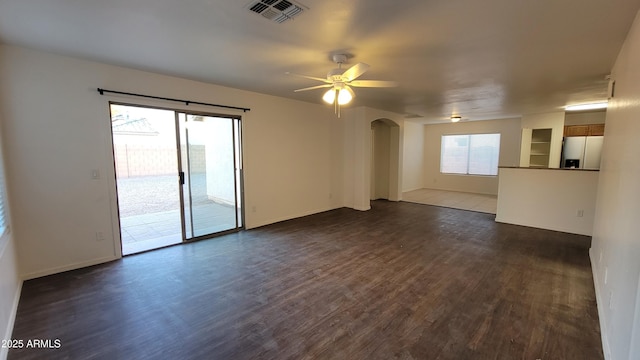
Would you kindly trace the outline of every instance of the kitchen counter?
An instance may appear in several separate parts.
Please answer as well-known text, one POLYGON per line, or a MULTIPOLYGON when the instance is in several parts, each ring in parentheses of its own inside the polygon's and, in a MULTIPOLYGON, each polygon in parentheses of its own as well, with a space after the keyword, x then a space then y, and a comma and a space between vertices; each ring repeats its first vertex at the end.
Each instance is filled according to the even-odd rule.
POLYGON ((528 167, 508 166, 499 166, 499 170, 500 168, 509 169, 516 169, 537 170, 560 170, 581 171, 600 171, 597 169, 589 169, 569 168, 556 168, 536 167, 528 167))
POLYGON ((514 167, 499 167, 499 178, 496 221, 500 222, 591 236, 592 231, 599 174, 598 170, 532 168, 514 167), (554 171, 538 171, 540 170, 556 170, 554 171))

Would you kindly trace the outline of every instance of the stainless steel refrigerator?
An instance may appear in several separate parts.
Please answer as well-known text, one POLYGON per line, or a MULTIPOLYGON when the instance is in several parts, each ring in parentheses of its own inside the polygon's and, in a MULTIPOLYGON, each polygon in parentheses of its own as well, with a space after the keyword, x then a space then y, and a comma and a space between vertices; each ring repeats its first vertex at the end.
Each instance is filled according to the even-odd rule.
POLYGON ((599 169, 600 165, 603 136, 578 136, 574 137, 565 137, 563 143, 562 163, 561 164, 563 168, 595 169, 599 169))

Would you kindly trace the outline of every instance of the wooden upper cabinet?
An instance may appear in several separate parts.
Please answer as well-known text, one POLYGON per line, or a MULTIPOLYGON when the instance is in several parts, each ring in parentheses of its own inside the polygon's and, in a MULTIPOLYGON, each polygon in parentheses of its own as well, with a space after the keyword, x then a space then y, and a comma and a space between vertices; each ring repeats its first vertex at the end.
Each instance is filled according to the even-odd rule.
POLYGON ((566 137, 577 136, 587 136, 589 133, 589 125, 574 125, 570 126, 565 126, 564 136, 566 137))
POLYGON ((589 125, 589 136, 603 136, 604 134, 604 132, 605 124, 591 124, 593 125, 589 125))
POLYGON ((600 136, 604 135, 604 130, 605 124, 591 124, 587 125, 572 125, 564 127, 564 137, 581 136, 600 136))

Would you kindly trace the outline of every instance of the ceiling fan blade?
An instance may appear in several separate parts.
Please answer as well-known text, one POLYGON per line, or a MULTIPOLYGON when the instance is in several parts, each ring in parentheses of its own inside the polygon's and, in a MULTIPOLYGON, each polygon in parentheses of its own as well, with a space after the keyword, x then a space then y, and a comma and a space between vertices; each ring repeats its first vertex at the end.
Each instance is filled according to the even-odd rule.
POLYGON ((356 87, 374 87, 378 88, 385 87, 394 87, 398 86, 398 83, 394 81, 369 80, 368 80, 356 80, 349 82, 349 85, 356 87))
POLYGON ((310 76, 299 74, 288 72, 284 73, 286 74, 309 79, 319 81, 330 84, 333 83, 325 78, 322 78, 310 76))
POLYGON ((351 67, 345 71, 342 75, 343 79, 348 82, 353 80, 357 78, 367 71, 368 70, 370 66, 368 64, 360 62, 351 67))
POLYGON ((311 90, 323 88, 329 88, 333 86, 332 84, 324 84, 326 85, 321 85, 304 88, 299 89, 295 90, 294 91, 294 92, 298 92, 311 90))

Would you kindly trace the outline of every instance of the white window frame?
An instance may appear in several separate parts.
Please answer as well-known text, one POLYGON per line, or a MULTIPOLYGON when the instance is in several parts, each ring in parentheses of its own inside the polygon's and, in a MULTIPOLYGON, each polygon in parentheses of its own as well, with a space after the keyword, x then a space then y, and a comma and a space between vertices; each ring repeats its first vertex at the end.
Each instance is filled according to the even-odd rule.
POLYGON ((5 241, 10 229, 9 224, 9 210, 7 205, 6 194, 6 183, 4 167, 3 155, 1 143, 0 144, 0 250, 3 248, 5 241))
POLYGON ((440 173, 448 175, 461 175, 484 176, 490 176, 494 177, 497 176, 499 161, 501 134, 499 133, 476 133, 472 134, 449 134, 441 136, 440 159, 440 173), (472 157, 472 149, 471 145, 473 136, 485 136, 487 135, 497 135, 497 151, 495 155, 495 168, 491 169, 490 173, 485 173, 469 172, 472 164, 470 160, 472 157), (466 170, 463 172, 447 171, 445 160, 445 150, 446 138, 451 138, 453 137, 467 137, 466 156, 466 170))

